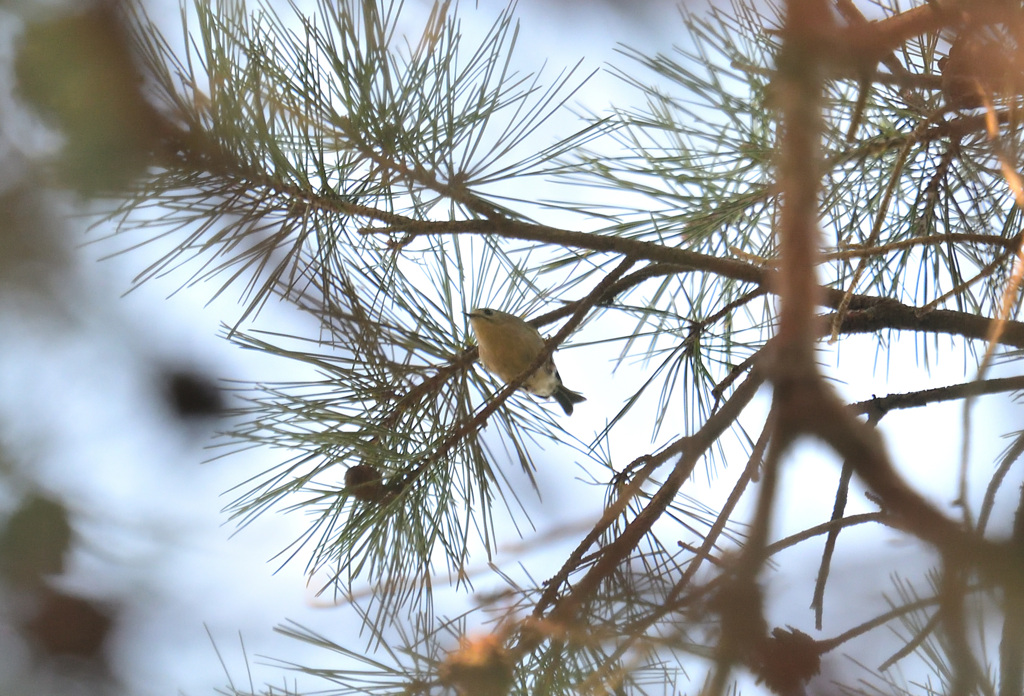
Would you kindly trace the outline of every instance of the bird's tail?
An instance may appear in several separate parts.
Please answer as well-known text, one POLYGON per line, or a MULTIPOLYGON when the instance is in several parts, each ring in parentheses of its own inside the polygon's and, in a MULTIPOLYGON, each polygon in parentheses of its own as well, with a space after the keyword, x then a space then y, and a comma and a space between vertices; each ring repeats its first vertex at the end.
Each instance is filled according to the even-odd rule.
POLYGON ((587 400, 582 395, 567 388, 563 385, 559 385, 555 392, 552 395, 562 408, 566 415, 571 415, 573 412, 573 405, 587 400))

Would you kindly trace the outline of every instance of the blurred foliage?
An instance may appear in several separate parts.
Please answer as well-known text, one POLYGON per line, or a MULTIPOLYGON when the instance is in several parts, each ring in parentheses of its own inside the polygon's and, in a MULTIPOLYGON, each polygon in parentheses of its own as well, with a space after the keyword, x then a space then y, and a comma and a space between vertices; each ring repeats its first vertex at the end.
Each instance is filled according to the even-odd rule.
POLYGON ((20 42, 15 65, 18 94, 57 126, 66 140, 60 158, 52 164, 56 181, 87 194, 103 193, 121 189, 134 177, 141 175, 149 164, 165 127, 161 118, 142 94, 143 78, 137 69, 129 35, 124 31, 123 20, 113 3, 87 2, 76 8, 77 12, 29 22, 20 42))
POLYGON ((7 581, 16 585, 40 586, 47 576, 61 574, 64 569, 64 561, 71 542, 72 532, 66 508, 60 502, 34 495, 25 499, 0 530, 0 572, 7 581))
POLYGON ((112 625, 112 620, 108 612, 94 602, 78 597, 47 590, 41 596, 41 603, 36 613, 23 627, 25 633, 37 648, 48 656, 71 656, 94 660, 103 659, 102 650, 112 625))
POLYGON ((209 377, 187 369, 169 370, 164 376, 165 395, 175 415, 183 419, 202 419, 223 415, 226 409, 225 396, 214 380, 209 377))

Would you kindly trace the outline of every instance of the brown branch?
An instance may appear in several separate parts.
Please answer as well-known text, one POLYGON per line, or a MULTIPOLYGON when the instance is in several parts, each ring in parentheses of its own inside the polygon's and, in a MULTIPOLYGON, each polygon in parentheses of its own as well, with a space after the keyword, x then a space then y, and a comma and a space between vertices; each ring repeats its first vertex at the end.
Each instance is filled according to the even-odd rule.
MULTIPOLYGON (((870 247, 875 245, 885 222, 896 186, 901 177, 911 146, 912 141, 908 140, 904 146, 900 149, 889 180, 884 191, 883 196, 878 208, 875 212, 875 217, 866 245, 870 247)), ((843 319, 849 307, 849 302, 853 295, 857 285, 868 265, 869 257, 862 257, 854 272, 847 289, 831 322, 832 329, 829 343, 834 343, 839 334, 843 319)))
POLYGON ((945 652, 951 664, 952 672, 949 688, 950 696, 967 696, 979 690, 983 692, 987 691, 982 688, 987 681, 984 677, 967 636, 967 620, 965 602, 968 591, 967 578, 967 568, 958 553, 945 553, 943 557, 943 561, 939 585, 939 615, 948 646, 945 652))
POLYGON ((1005 544, 983 540, 946 517, 903 480, 892 465, 879 434, 865 424, 853 418, 848 409, 823 382, 805 392, 807 412, 798 413, 800 430, 820 438, 854 466, 855 472, 878 497, 891 517, 891 524, 931 544, 943 553, 952 554, 964 564, 976 565, 983 575, 997 578, 1024 578, 1024 562, 1007 553, 1005 544))
MULTIPOLYGON (((839 527, 828 533, 825 543, 813 592, 811 605, 815 618, 815 629, 822 630, 825 589, 830 571, 831 563, 838 538, 839 527)), ((835 498, 831 521, 837 522, 843 519, 848 498, 849 486, 853 472, 852 463, 844 462, 840 475, 840 479, 835 498)))
MULTIPOLYGON (((666 600, 643 618, 623 628, 622 635, 630 636, 609 656, 609 660, 613 660, 625 653, 638 640, 660 619, 670 614, 676 613, 686 607, 694 604, 716 591, 728 577, 723 575, 718 576, 692 593, 683 597, 681 590, 689 586, 690 575, 686 582, 680 581, 666 600)), ((765 553, 769 556, 818 536, 848 527, 869 523, 886 523, 885 513, 874 512, 854 515, 833 521, 829 521, 803 530, 766 546, 765 553)), ((702 560, 708 555, 702 554, 697 557, 702 560)))
POLYGON ((1020 243, 1020 236, 1010 237, 1004 237, 1000 235, 971 233, 956 233, 952 234, 939 234, 916 237, 870 246, 850 245, 845 248, 834 251, 822 252, 822 261, 841 260, 881 255, 893 251, 905 250, 918 246, 945 244, 972 244, 999 247, 1006 251, 1015 251, 1020 243))
POLYGON ((404 232, 403 244, 423 234, 494 234, 506 238, 540 242, 564 247, 619 254, 645 260, 677 266, 679 270, 697 270, 713 272, 726 277, 753 283, 763 283, 767 273, 758 267, 739 261, 717 257, 685 249, 625 237, 581 232, 508 219, 494 220, 471 220, 444 222, 425 221, 407 218, 400 224, 389 223, 389 227, 361 229, 362 234, 385 234, 404 232))
POLYGON ((960 17, 957 13, 941 11, 934 3, 926 3, 885 19, 849 27, 845 32, 848 41, 853 50, 860 50, 865 55, 875 56, 878 60, 901 47, 906 41, 916 36, 933 33, 960 17))
POLYGON ((937 597, 931 597, 910 602, 894 608, 854 627, 832 638, 818 641, 819 652, 823 654, 839 647, 845 643, 887 623, 892 620, 920 610, 938 605, 939 601, 937 597))
POLYGON ((936 610, 928 619, 923 627, 905 644, 878 666, 878 671, 883 672, 889 669, 899 661, 911 654, 920 647, 935 630, 939 627, 941 618, 941 612, 936 610))
MULTIPOLYGON (((483 221, 430 222, 407 219, 407 223, 397 228, 363 230, 366 234, 387 232, 402 228, 414 236, 422 234, 500 234, 510 238, 544 242, 567 247, 623 254, 640 259, 658 262, 657 268, 649 267, 645 272, 655 275, 696 271, 715 273, 724 277, 761 286, 768 292, 780 293, 774 281, 777 274, 770 269, 739 261, 627 238, 593 234, 513 221, 483 221)), ((842 323, 843 333, 861 333, 892 329, 953 334, 983 340, 987 337, 990 320, 973 314, 951 310, 935 310, 922 315, 920 309, 889 298, 857 294, 850 297, 849 311, 842 323)), ((1005 345, 1024 348, 1024 322, 1008 322, 1000 342, 1005 345)), ((819 297, 826 307, 839 308, 844 295, 842 290, 823 288, 809 294, 819 297)))
MULTIPOLYGON (((787 4, 784 45, 779 60, 778 100, 783 117, 778 179, 783 201, 779 227, 780 263, 776 286, 781 302, 778 331, 768 374, 774 387, 773 410, 779 426, 767 459, 765 491, 761 496, 750 539, 741 558, 736 584, 746 593, 756 591, 756 575, 763 562, 770 512, 774 502, 769 490, 780 455, 799 434, 814 434, 836 451, 882 500, 893 524, 926 541, 962 566, 976 565, 986 572, 1005 569, 1005 555, 997 545, 985 543, 946 517, 904 481, 894 469, 878 433, 854 417, 820 376, 814 361, 815 342, 820 330, 815 326, 815 301, 820 289, 815 280, 818 247, 817 196, 820 174, 820 100, 823 81, 817 67, 824 54, 819 40, 830 20, 827 8, 817 0, 790 0, 787 4)), ((739 630, 749 622, 724 627, 709 693, 720 694, 731 666, 743 657, 749 638, 739 630)), ((830 299, 839 310, 837 324, 846 327, 844 311, 852 305, 852 295, 832 291, 830 299)), ((862 42, 870 54, 870 43, 881 35, 873 26, 862 42)), ((925 25, 938 14, 930 9, 917 15, 925 25)), ((1019 577, 1022 568, 1014 566, 1012 575, 1019 577)))
MULTIPOLYGON (((1000 665, 1000 677, 999 692, 1000 696, 1017 696, 1024 692, 1024 623, 1019 619, 1024 613, 1024 584, 1018 580, 1004 585, 1003 628, 999 647, 1000 665)), ((1020 494, 1014 523, 1011 550, 1019 557, 1024 557, 1024 487, 1020 494)))
POLYGON ((870 415, 877 414, 881 415, 893 410, 922 407, 932 403, 962 399, 985 395, 1024 390, 1024 377, 1009 377, 967 382, 935 388, 905 393, 886 395, 850 404, 848 407, 852 413, 870 415))
MULTIPOLYGON (((853 110, 846 136, 848 142, 854 141, 862 120, 864 111, 878 65, 873 64, 869 66, 862 66, 857 70, 859 86, 857 101, 853 110)), ((865 17, 851 0, 836 0, 835 5, 849 25, 861 27, 869 23, 865 17)), ((904 79, 910 75, 894 54, 889 53, 880 58, 880 62, 888 68, 893 75, 904 79)))
MULTIPOLYGON (((768 367, 769 378, 774 387, 772 409, 778 423, 766 463, 766 480, 774 480, 775 474, 771 469, 794 437, 807 429, 807 407, 813 408, 814 397, 821 392, 822 379, 815 362, 816 343, 821 330, 815 311, 823 292, 816 275, 820 234, 817 227, 818 199, 821 171, 820 134, 822 130, 821 100, 824 81, 819 65, 828 54, 820 40, 821 35, 832 33, 833 24, 829 9, 823 0, 789 0, 786 5, 783 45, 778 60, 777 98, 781 113, 779 157, 776 176, 783 202, 779 216, 778 234, 780 255, 779 271, 774 284, 780 299, 778 329, 768 367)), ((767 539, 771 501, 761 500, 743 564, 751 584, 763 559, 763 549, 767 539)), ((840 315, 853 300, 848 294, 842 292, 839 302, 840 315)))
POLYGON ((643 637, 650 628, 662 618, 681 609, 684 604, 692 603, 696 596, 704 596, 721 582, 721 576, 707 585, 694 595, 689 596, 681 603, 680 598, 698 571, 703 561, 707 560, 716 563, 710 554, 750 482, 756 480, 769 439, 771 425, 769 420, 765 425, 760 436, 755 444, 744 470, 699 548, 693 549, 694 557, 672 589, 660 604, 640 620, 624 628, 620 635, 627 636, 605 660, 609 664, 613 664, 630 650, 635 643, 643 637))
POLYGON ((885 524, 887 520, 885 513, 873 512, 859 514, 832 520, 807 528, 790 536, 767 545, 765 554, 770 556, 799 543, 823 534, 828 534, 849 527, 870 523, 880 523, 885 524))
MULTIPOLYGON (((835 4, 840 13, 850 26, 864 27, 871 24, 852 0, 836 0, 835 4)), ((880 62, 888 68, 894 76, 907 77, 913 75, 903 65, 894 54, 890 53, 880 59, 880 62)))
MULTIPOLYGON (((999 465, 991 478, 987 487, 979 513, 977 531, 979 535, 984 534, 994 503, 995 495, 1013 464, 1024 454, 1024 433, 1018 433, 1014 441, 1002 456, 999 465)), ((1024 547, 1024 529, 1018 537, 1015 530, 1014 537, 1015 543, 1019 546, 1024 547)), ((1018 511, 1018 519, 1022 516, 1018 511)), ((1020 524, 1024 524, 1023 519, 1020 524)))
MULTIPOLYGON (((901 330, 958 335, 968 339, 983 340, 987 338, 991 320, 983 316, 951 310, 936 310, 921 315, 920 309, 889 299, 861 295, 851 298, 850 309, 842 323, 842 333, 873 333, 883 330, 901 330)), ((1009 322, 999 340, 1002 345, 1024 348, 1024 322, 1009 322)), ((825 293, 825 305, 834 307, 838 306, 842 298, 842 291, 827 289, 825 293)), ((831 320, 831 316, 826 316, 825 320, 831 320)))
POLYGON ((601 517, 591 530, 577 546, 557 573, 545 583, 545 589, 535 606, 532 613, 535 618, 540 618, 545 610, 556 601, 558 594, 570 575, 578 568, 586 553, 600 538, 608 528, 626 509, 630 501, 635 497, 652 472, 669 459, 680 454, 690 441, 684 436, 656 455, 646 455, 631 463, 627 469, 643 464, 641 471, 631 479, 629 483, 619 489, 617 498, 606 507, 601 517))
POLYGON ((764 380, 761 371, 755 369, 716 413, 709 417, 704 426, 687 441, 680 458, 662 486, 638 515, 629 523, 618 537, 602 549, 600 557, 587 573, 573 588, 572 592, 559 600, 550 614, 555 621, 569 623, 597 590, 601 582, 628 557, 667 508, 704 453, 735 420, 753 397, 764 380))
MULTIPOLYGON (((940 90, 942 86, 942 80, 940 75, 903 72, 897 74, 876 72, 871 77, 871 83, 901 87, 908 89, 940 90)), ((829 65, 826 78, 832 80, 858 80, 862 79, 862 73, 855 66, 839 65, 829 65)), ((730 66, 748 73, 769 77, 774 77, 775 73, 774 69, 734 59, 730 62, 730 66)))

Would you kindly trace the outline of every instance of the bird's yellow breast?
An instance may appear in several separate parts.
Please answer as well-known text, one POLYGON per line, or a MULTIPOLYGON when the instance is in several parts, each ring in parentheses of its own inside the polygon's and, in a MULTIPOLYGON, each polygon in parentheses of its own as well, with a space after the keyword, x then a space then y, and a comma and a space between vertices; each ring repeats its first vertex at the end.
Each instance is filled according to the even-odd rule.
POLYGON ((510 332, 502 330, 485 319, 474 319, 473 325, 478 340, 480 360, 486 368, 506 382, 514 379, 527 369, 545 345, 538 332, 510 332))

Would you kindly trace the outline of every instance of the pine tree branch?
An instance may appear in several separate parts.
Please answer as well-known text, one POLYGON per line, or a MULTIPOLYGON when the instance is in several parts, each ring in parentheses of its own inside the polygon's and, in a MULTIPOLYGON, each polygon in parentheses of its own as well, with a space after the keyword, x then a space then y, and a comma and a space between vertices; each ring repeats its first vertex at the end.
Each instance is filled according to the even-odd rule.
POLYGON ((1006 544, 979 540, 976 535, 944 516, 899 476, 889 459, 880 436, 867 426, 856 421, 830 390, 821 389, 817 394, 811 392, 807 405, 813 410, 801 421, 805 432, 818 436, 852 464, 856 473, 880 498, 886 512, 890 514, 892 526, 902 529, 936 547, 940 552, 950 554, 962 564, 977 567, 982 574, 993 579, 1024 578, 1024 563, 1007 553, 1006 544))
MULTIPOLYGON (((876 81, 940 89, 943 78, 932 73, 935 33, 966 19, 978 25, 1007 15, 994 4, 939 0, 869 23, 850 0, 836 0, 849 26, 832 25, 827 0, 789 0, 781 54, 769 19, 745 4, 719 24, 688 23, 698 40, 692 69, 661 56, 642 61, 686 95, 641 86, 650 103, 606 128, 629 154, 620 159, 582 153, 562 173, 590 168, 613 191, 646 197, 636 211, 605 207, 608 228, 597 234, 533 224, 526 214, 487 200, 484 186, 541 170, 573 137, 509 166, 500 162, 547 108, 530 109, 505 92, 509 57, 490 36, 468 62, 485 77, 459 75, 447 2, 437 7, 416 51, 406 56, 388 48, 395 26, 375 3, 321 4, 329 32, 304 19, 305 35, 281 52, 272 40, 293 37, 211 12, 203 16, 212 99, 167 139, 162 172, 139 200, 175 206, 181 226, 198 225, 181 247, 145 271, 155 276, 186 252, 212 254, 208 274, 231 268, 273 275, 256 299, 272 289, 329 325, 330 312, 292 291, 303 281, 330 300, 348 296, 352 307, 333 317, 352 325, 324 340, 344 356, 276 350, 327 374, 320 400, 269 389, 271 417, 253 424, 270 432, 264 442, 308 449, 268 478, 252 510, 304 489, 316 494, 292 506, 323 511, 310 536, 323 529, 314 564, 335 553, 339 571, 355 578, 369 553, 382 593, 430 593, 430 575, 408 582, 407 549, 417 544, 421 571, 439 539, 460 582, 470 546, 450 530, 492 524, 469 491, 450 485, 463 455, 485 509, 496 477, 477 435, 530 373, 597 307, 612 307, 641 317, 622 354, 632 354, 633 340, 652 335, 650 355, 668 355, 636 394, 664 375, 663 402, 733 393, 689 434, 628 465, 633 480, 614 489, 604 513, 539 594, 531 622, 504 624, 495 635, 520 634, 521 690, 558 692, 568 684, 624 690, 626 650, 653 657, 653 626, 675 611, 686 627, 718 614, 723 633, 716 650, 693 651, 718 660, 708 693, 723 693, 733 664, 753 664, 744 650, 766 632, 757 577, 770 556, 819 534, 829 534, 814 596, 820 614, 831 550, 840 529, 864 522, 889 524, 923 540, 944 555, 950 583, 954 564, 1010 590, 1024 586, 1024 561, 1014 545, 990 541, 948 518, 899 476, 880 438, 855 416, 876 420, 889 410, 1024 389, 1022 378, 979 381, 843 404, 814 365, 824 325, 842 334, 908 330, 985 341, 993 326, 984 309, 1019 238, 1019 219, 991 196, 993 170, 980 139, 959 145, 993 124, 1016 124, 1016 103, 982 118, 900 103, 890 90, 869 91, 876 81), (527 291, 565 303, 532 321, 534 326, 569 319, 525 374, 505 385, 473 414, 466 388, 477 351, 463 349, 455 308, 476 290, 496 260, 512 277, 509 294, 527 291), (766 379, 776 388, 773 409, 729 498, 720 510, 705 512, 702 543, 667 548, 652 530, 670 518, 700 536, 680 514, 682 486, 711 447, 720 443, 766 379), (793 438, 803 433, 820 438, 845 460, 832 520, 768 543, 780 463, 793 438), (350 507, 334 482, 314 486, 314 477, 354 454, 387 455, 398 489, 420 476, 429 495, 387 500, 387 510, 350 507), (393 319, 336 278, 335 264, 361 264, 392 261, 395 275, 412 262, 443 280, 436 295, 365 276, 370 295, 402 306, 393 319), (762 464, 765 471, 752 531, 738 563, 723 554, 717 578, 699 587, 693 585, 762 464), (844 518, 844 484, 854 472, 879 496, 882 512, 844 518), (863 116, 877 136, 823 158, 818 148, 863 116), (492 148, 476 125, 510 104, 517 115, 492 148), (675 458, 672 472, 644 506, 636 502, 653 472, 675 458), (418 526, 398 551, 379 528, 392 524, 418 526), (923 300, 906 291, 910 264, 919 263, 923 300), (487 269, 465 287, 461 254, 487 269), (524 653, 551 638, 547 653, 528 655, 549 669, 536 676, 524 653), (584 297, 566 302, 560 295, 604 275, 584 297), (549 270, 577 271, 553 289, 541 280, 549 270), (819 240, 818 220, 837 233, 833 254, 819 240), (864 247, 852 247, 864 232, 864 211, 877 211, 864 247), (782 301, 779 315, 768 300, 759 318, 755 298, 771 294, 782 301), (690 369, 700 388, 682 390, 674 380, 690 369), (513 262, 508 239, 535 242, 513 262), (461 527, 439 520, 461 501, 461 527), (530 266, 540 248, 565 256, 530 266), (852 86, 835 76, 859 78, 862 90, 855 103, 852 86), (739 81, 715 64, 744 66, 739 81), (372 233, 387 235, 387 246, 364 243, 372 233), (433 494, 442 503, 421 517, 433 494), (862 278, 873 294, 853 293, 862 278), (483 254, 469 235, 485 235, 483 254), (585 611, 596 625, 577 628, 585 611), (880 60, 892 76, 873 75, 880 60), (735 608, 715 603, 738 595, 735 608), (733 96, 730 80, 749 91, 733 96), (335 412, 332 397, 350 400, 335 412), (711 115, 687 121, 704 107, 711 115)), ((430 616, 415 619, 415 635, 396 649, 383 634, 384 610, 363 619, 392 657, 403 654, 416 664, 390 673, 412 691, 436 690, 437 648, 430 616)), ((942 598, 956 648, 966 648, 965 581, 942 598)), ((524 463, 530 458, 517 432, 553 434, 532 423, 503 433, 524 463)), ((1017 442, 989 484, 983 520, 1006 471, 1021 451, 1017 442)), ((1004 661, 1021 660, 1020 636, 1004 623, 1004 661)), ((1024 322, 1008 322, 999 344, 1024 348, 1024 322)), ((958 662, 957 690, 980 683, 976 663, 958 662)), ((538 593, 499 572, 524 610, 538 593)), ((180 71, 187 89, 200 96, 191 63, 180 71)), ((926 606, 906 601, 887 621, 926 606)), ((1005 690, 1019 690, 1020 677, 1006 670, 1005 690)), ((462 619, 446 623, 455 638, 466 630, 462 619)), ((822 652, 842 643, 842 638, 816 643, 822 652)), ((568 203, 566 211, 588 213, 585 203, 568 203)), ((915 649, 929 634, 922 630, 906 648, 915 649)), ((537 82, 511 84, 531 95, 537 82)), ((167 96, 180 87, 168 71, 167 96)), ((496 36, 512 27, 507 13, 496 36)))
POLYGON ((684 447, 683 453, 666 480, 637 517, 633 519, 616 539, 602 549, 600 557, 583 578, 574 585, 571 592, 560 598, 548 616, 557 623, 571 623, 584 604, 593 596, 601 582, 628 557, 668 507, 704 453, 735 420, 753 397, 762 383, 764 377, 756 368, 714 415, 710 416, 702 430, 678 443, 684 447))
MULTIPOLYGON (((835 0, 835 6, 846 20, 849 25, 862 28, 870 24, 867 19, 857 6, 852 0, 835 0)), ((889 53, 880 59, 880 62, 887 67, 894 76, 904 78, 913 76, 909 71, 908 71, 894 54, 889 53)))
MULTIPOLYGON (((957 335, 968 339, 983 341, 987 338, 991 322, 988 318, 971 313, 952 310, 938 310, 922 313, 920 308, 905 305, 895 300, 868 296, 855 296, 851 301, 851 309, 844 318, 841 332, 850 334, 863 333, 874 333, 885 330, 896 330, 957 335)), ((1020 322, 1008 322, 1005 331, 999 338, 1000 344, 1019 348, 1024 347, 1024 325, 1020 322)), ((826 290, 826 305, 837 306, 842 297, 840 291, 826 290)), ((832 319, 831 315, 825 315, 825 321, 832 319)))
MULTIPOLYGON (((831 566, 831 562, 838 538, 839 528, 837 527, 829 531, 826 538, 812 596, 811 606, 815 616, 815 628, 821 631, 824 606, 825 589, 831 566)), ((844 461, 842 468, 833 507, 831 521, 836 524, 844 518, 850 482, 853 472, 853 465, 844 461)))
POLYGON ((905 603, 851 628, 835 637, 818 641, 819 651, 823 654, 831 651, 860 636, 864 635, 874 629, 884 625, 892 620, 939 604, 939 598, 936 596, 905 603))
POLYGON ((995 500, 995 496, 1010 469, 1024 453, 1024 433, 1018 432, 1013 441, 1006 449, 1000 459, 999 465, 989 481, 979 512, 978 521, 976 525, 979 535, 984 534, 995 500))
POLYGON ((692 605, 715 590, 724 580, 724 576, 719 576, 702 588, 694 589, 691 583, 704 561, 711 559, 711 552, 725 528, 750 482, 756 480, 773 427, 769 419, 753 448, 744 470, 699 548, 693 550, 693 556, 682 575, 658 606, 654 608, 638 621, 623 627, 622 634, 626 637, 608 658, 615 661, 631 650, 637 641, 649 634, 652 627, 667 616, 682 610, 688 605, 692 605), (690 594, 683 595, 690 589, 690 594))
POLYGON ((604 277, 587 296, 577 302, 572 316, 552 337, 546 340, 544 348, 522 374, 507 384, 482 408, 469 419, 450 428, 445 438, 432 449, 431 453, 414 468, 403 476, 402 485, 407 485, 435 463, 446 456, 460 442, 479 431, 508 398, 520 388, 550 357, 559 344, 575 330, 598 301, 617 280, 636 262, 628 257, 620 262, 617 267, 604 277))
MULTIPOLYGON (((408 234, 397 246, 405 245, 420 234, 498 234, 502 237, 543 242, 560 246, 615 253, 665 264, 649 273, 671 272, 671 266, 677 267, 679 273, 701 271, 760 286, 765 291, 777 294, 781 292, 773 271, 748 263, 633 239, 580 232, 509 220, 497 222, 484 221, 432 222, 407 219, 399 227, 391 229, 363 229, 364 234, 386 233, 400 229, 408 234)), ((888 329, 958 335, 970 339, 985 340, 988 334, 990 320, 972 313, 940 309, 927 312, 890 298, 859 294, 852 294, 841 328, 842 333, 874 333, 888 329)), ((1006 330, 999 338, 1001 344, 1016 347, 1024 347, 1024 322, 1007 322, 1006 330)), ((811 297, 819 296, 825 306, 836 308, 842 305, 845 293, 839 289, 820 288, 808 291, 811 297)), ((823 318, 831 322, 831 315, 823 318)))
POLYGON ((906 643, 879 665, 879 671, 885 671, 889 669, 898 662, 921 648, 940 626, 941 622, 941 611, 935 611, 927 620, 923 626, 918 630, 914 634, 906 643))
MULTIPOLYGON (((998 235, 989 234, 953 233, 955 234, 931 235, 917 237, 861 248, 857 246, 853 246, 836 251, 822 252, 822 261, 841 260, 877 256, 894 251, 907 250, 919 246, 943 244, 964 245, 981 245, 998 247, 1005 251, 1015 252, 1019 244, 1019 237, 1009 238, 998 235)), ((769 265, 773 261, 765 259, 759 259, 761 265, 769 265)))
POLYGON ((657 454, 644 456, 630 463, 625 470, 631 470, 642 464, 642 468, 630 479, 629 483, 619 487, 617 496, 613 502, 605 507, 601 517, 591 530, 570 554, 557 573, 544 583, 545 588, 534 606, 532 613, 533 617, 539 619, 550 606, 557 601, 563 585, 567 582, 570 575, 578 569, 587 552, 625 511, 654 471, 668 460, 682 452, 688 443, 688 438, 683 437, 670 444, 657 454))
POLYGON ((1024 390, 1024 377, 1010 377, 979 380, 912 392, 886 395, 850 404, 849 408, 852 413, 870 415, 883 415, 893 410, 922 407, 929 404, 953 400, 960 400, 979 396, 1024 390))
POLYGON ((978 662, 967 636, 967 614, 965 605, 968 592, 967 578, 970 566, 965 566, 960 555, 943 554, 943 561, 939 586, 939 615, 943 631, 949 646, 947 653, 953 668, 952 679, 949 689, 950 696, 967 696, 980 690, 987 696, 996 696, 989 688, 982 669, 978 662))

